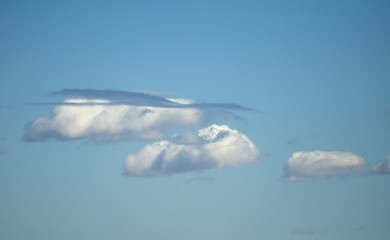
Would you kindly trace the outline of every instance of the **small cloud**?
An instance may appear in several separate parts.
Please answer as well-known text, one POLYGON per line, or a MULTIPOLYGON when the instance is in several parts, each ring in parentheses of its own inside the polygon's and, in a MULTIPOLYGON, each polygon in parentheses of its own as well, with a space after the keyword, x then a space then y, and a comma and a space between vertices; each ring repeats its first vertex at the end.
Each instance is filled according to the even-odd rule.
POLYGON ((175 135, 172 139, 153 143, 142 148, 138 153, 128 155, 125 165, 125 173, 129 175, 146 177, 161 176, 168 176, 174 174, 192 171, 203 171, 209 169, 217 169, 237 166, 242 163, 257 161, 259 156, 259 152, 256 146, 244 134, 225 125, 217 125, 215 124, 211 126, 192 133, 188 132, 181 135, 175 135))
POLYGON ((263 153, 262 153, 260 157, 261 160, 265 160, 269 158, 271 155, 271 153, 267 152, 263 153))
POLYGON ((196 177, 192 178, 186 179, 184 181, 185 184, 189 184, 193 182, 201 182, 206 183, 210 185, 214 180, 216 178, 212 177, 196 177))
POLYGON ((292 235, 297 235, 306 236, 315 234, 315 233, 312 229, 308 228, 302 229, 298 228, 291 232, 292 235))
POLYGON ((303 151, 294 153, 286 162, 283 169, 284 173, 284 177, 293 182, 296 181, 303 181, 312 179, 325 178, 340 175, 344 175, 364 170, 367 165, 365 159, 350 152, 341 152, 337 151, 329 152, 320 151, 306 152, 303 151))
POLYGON ((312 133, 308 134, 307 134, 304 136, 296 137, 292 138, 288 141, 285 143, 291 145, 295 145, 300 143, 304 141, 312 141, 316 136, 316 134, 312 133))
POLYGON ((389 154, 386 161, 381 161, 379 162, 372 168, 372 172, 375 174, 390 174, 390 156, 389 154))
POLYGON ((295 145, 295 144, 299 143, 300 139, 298 138, 294 138, 292 139, 288 141, 287 140, 287 144, 291 145, 295 145))

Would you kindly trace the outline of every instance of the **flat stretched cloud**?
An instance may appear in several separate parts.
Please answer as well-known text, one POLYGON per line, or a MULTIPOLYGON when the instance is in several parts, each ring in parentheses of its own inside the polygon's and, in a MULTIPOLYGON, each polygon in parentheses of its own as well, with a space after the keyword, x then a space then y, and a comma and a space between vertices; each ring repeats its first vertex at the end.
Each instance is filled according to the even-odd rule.
POLYGON ((307 152, 301 151, 293 154, 287 161, 284 166, 284 177, 291 181, 303 181, 313 179, 323 178, 352 173, 360 171, 365 169, 367 165, 365 159, 352 153, 335 151, 330 152, 318 151, 307 152))
POLYGON ((49 116, 40 117, 30 123, 26 126, 25 141, 44 141, 52 139, 67 140, 82 138, 89 138, 98 142, 126 140, 156 140, 165 137, 165 133, 173 126, 196 126, 209 120, 209 116, 217 109, 225 111, 232 110, 250 110, 237 104, 225 103, 197 103, 191 99, 173 98, 166 98, 148 93, 139 92, 108 90, 82 89, 65 89, 50 93, 56 96, 64 96, 68 99, 62 102, 40 103, 46 105, 54 105, 53 113, 49 116))
POLYGON ((186 132, 183 134, 174 136, 169 140, 156 142, 143 147, 138 153, 128 155, 125 164, 125 173, 129 175, 146 177, 155 176, 166 176, 178 173, 193 171, 201 171, 209 169, 215 169, 233 167, 243 163, 256 161, 259 156, 259 152, 257 148, 246 135, 236 130, 231 129, 225 125, 219 125, 213 124, 212 126, 193 132, 186 132))
MULTIPOLYGON (((204 103, 186 102, 176 101, 179 99, 166 98, 145 92, 133 91, 104 90, 88 89, 63 89, 63 90, 51 92, 52 95, 63 96, 68 98, 83 99, 93 100, 96 99, 103 99, 108 101, 98 104, 115 105, 149 106, 151 107, 170 108, 189 108, 208 109, 212 108, 232 110, 252 110, 248 108, 234 103, 204 103)), ((76 103, 68 102, 58 102, 56 103, 44 103, 42 104, 63 105, 93 105, 97 103, 91 102, 76 103)))
POLYGON ((376 174, 390 174, 390 156, 389 154, 386 161, 381 161, 379 162, 373 167, 372 172, 376 174))
MULTIPOLYGON (((55 106, 53 112, 50 116, 40 117, 26 126, 25 140, 30 141, 44 141, 52 139, 69 140, 81 138, 90 138, 96 141, 140 140, 151 139, 160 139, 165 136, 164 132, 172 126, 199 125, 202 121, 203 116, 201 110, 194 108, 164 108, 148 106, 118 105, 106 105, 110 100, 86 99, 69 99, 64 102, 69 104, 55 106)), ((184 105, 193 101, 184 99, 171 99, 170 102, 179 102, 184 105)))

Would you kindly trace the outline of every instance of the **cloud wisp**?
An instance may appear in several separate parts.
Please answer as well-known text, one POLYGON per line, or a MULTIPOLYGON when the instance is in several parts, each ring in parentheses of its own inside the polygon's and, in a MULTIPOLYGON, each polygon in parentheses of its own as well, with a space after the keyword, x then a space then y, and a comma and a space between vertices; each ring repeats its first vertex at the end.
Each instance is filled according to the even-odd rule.
POLYGON ((170 140, 161 141, 150 144, 142 148, 138 153, 128 155, 125 164, 125 174, 132 176, 150 177, 159 176, 168 176, 174 174, 192 171, 203 171, 209 169, 218 169, 238 166, 239 164, 256 161, 259 156, 259 152, 257 148, 247 136, 237 130, 233 130, 225 125, 219 125, 213 124, 213 125, 195 132, 188 131, 180 135, 173 136, 170 140))
POLYGON ((312 229, 308 228, 302 229, 298 228, 291 232, 292 235, 296 235, 305 236, 316 234, 315 233, 312 229))
POLYGON ((189 184, 194 182, 198 182, 207 183, 209 185, 213 184, 212 183, 215 179, 215 177, 195 177, 187 179, 186 180, 185 178, 184 183, 188 185, 189 184))
POLYGON ((350 152, 346 152, 332 151, 333 152, 317 151, 307 152, 301 151, 293 154, 286 162, 283 169, 284 173, 283 177, 292 182, 299 181, 304 181, 314 179, 325 178, 344 175, 359 172, 365 170, 367 166, 365 159, 350 152))
POLYGON ((390 174, 390 156, 389 154, 386 161, 379 161, 372 169, 372 173, 377 174, 390 174))

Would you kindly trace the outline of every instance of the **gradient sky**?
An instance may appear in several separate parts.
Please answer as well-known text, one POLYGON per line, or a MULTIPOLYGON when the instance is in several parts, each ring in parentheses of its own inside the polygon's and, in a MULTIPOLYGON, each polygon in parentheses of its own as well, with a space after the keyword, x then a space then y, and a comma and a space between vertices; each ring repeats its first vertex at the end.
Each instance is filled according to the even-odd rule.
MULTIPOLYGON (((123 1, 11 1, 0 1, 0 219, 0 239, 242 239, 369 239, 386 240, 390 234, 390 167, 385 169, 390 153, 390 3, 385 1, 123 1), (55 95, 65 89, 72 91, 131 92, 143 92, 148 99, 191 99, 199 103, 208 103, 211 109, 201 106, 195 110, 204 112, 206 120, 201 122, 169 125, 163 132, 164 136, 146 139, 140 135, 127 139, 95 141, 95 132, 89 132, 77 139, 61 137, 54 126, 50 134, 26 136, 35 120, 43 116, 50 116, 66 97, 55 95), (261 152, 256 161, 248 157, 235 167, 220 168, 216 165, 202 165, 184 172, 153 172, 152 176, 134 176, 125 167, 126 158, 147 146, 163 139, 173 142, 172 136, 207 128, 213 124, 226 125, 247 137, 261 152), (315 169, 308 161, 320 155, 327 160, 315 169), (335 167, 331 161, 350 165, 356 158, 363 164, 335 167), (296 169, 286 161, 296 163, 305 158, 296 169), (248 109, 231 109, 234 103, 248 109), (50 136, 39 142, 36 136, 50 136), (299 181, 293 181, 292 176, 300 176, 299 181)), ((243 136, 231 133, 233 138, 243 136)))

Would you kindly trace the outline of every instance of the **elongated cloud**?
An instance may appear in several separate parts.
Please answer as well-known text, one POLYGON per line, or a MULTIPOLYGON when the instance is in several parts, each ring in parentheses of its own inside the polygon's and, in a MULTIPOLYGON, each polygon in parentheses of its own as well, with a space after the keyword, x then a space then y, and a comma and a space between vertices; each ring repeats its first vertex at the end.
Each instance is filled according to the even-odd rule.
POLYGON ((365 159, 350 152, 341 152, 337 151, 329 152, 320 151, 306 152, 303 151, 295 153, 288 159, 283 168, 285 177, 290 181, 303 181, 313 179, 330 177, 338 175, 342 175, 357 172, 365 169, 367 165, 365 159))
POLYGON ((376 174, 390 174, 390 155, 388 155, 387 160, 388 161, 381 161, 379 162, 373 167, 372 172, 376 174))
MULTIPOLYGON (((104 105, 108 100, 69 99, 64 103, 73 103, 77 105, 63 105, 55 106, 51 116, 40 117, 27 126, 25 136, 25 140, 30 141, 44 141, 52 139, 68 140, 82 138, 90 138, 96 141, 142 140, 149 139, 162 139, 165 135, 165 131, 171 127, 175 126, 198 125, 202 122, 203 114, 199 109, 191 108, 170 108, 150 107, 126 105, 104 105), (94 103, 92 105, 82 105, 82 104, 94 103)), ((179 102, 184 105, 191 102, 190 100, 176 99, 172 99, 171 102, 179 102)))
POLYGON ((148 145, 141 149, 138 153, 128 155, 125 165, 125 173, 129 175, 148 177, 153 176, 164 176, 191 171, 201 171, 209 169, 215 169, 232 167, 237 166, 242 163, 252 162, 258 159, 259 155, 259 151, 248 137, 236 130, 231 129, 225 125, 215 125, 193 132, 186 132, 183 134, 174 136, 169 140, 156 142, 148 145))
MULTIPOLYGON (((150 94, 145 92, 129 91, 107 90, 85 89, 63 89, 63 90, 51 92, 52 95, 64 96, 68 98, 83 99, 93 100, 96 99, 102 99, 107 101, 98 103, 103 105, 121 105, 142 106, 166 108, 190 108, 207 109, 214 108, 232 110, 252 110, 248 108, 234 103, 198 103, 185 101, 184 103, 178 99, 166 98, 150 94)), ((43 103, 41 104, 62 105, 95 105, 97 103, 92 101, 88 101, 84 102, 65 102, 43 103)))
POLYGON ((46 105, 54 105, 53 113, 49 116, 40 117, 27 125, 24 137, 26 141, 44 141, 52 139, 67 140, 82 138, 89 138, 96 142, 108 142, 124 140, 155 140, 163 138, 170 128, 176 126, 196 126, 209 121, 214 111, 245 110, 251 110, 238 104, 222 103, 197 103, 193 100, 189 99, 175 98, 166 98, 148 93, 139 92, 108 90, 82 89, 66 89, 50 93, 56 96, 64 96, 69 98, 62 102, 40 103, 46 105))

